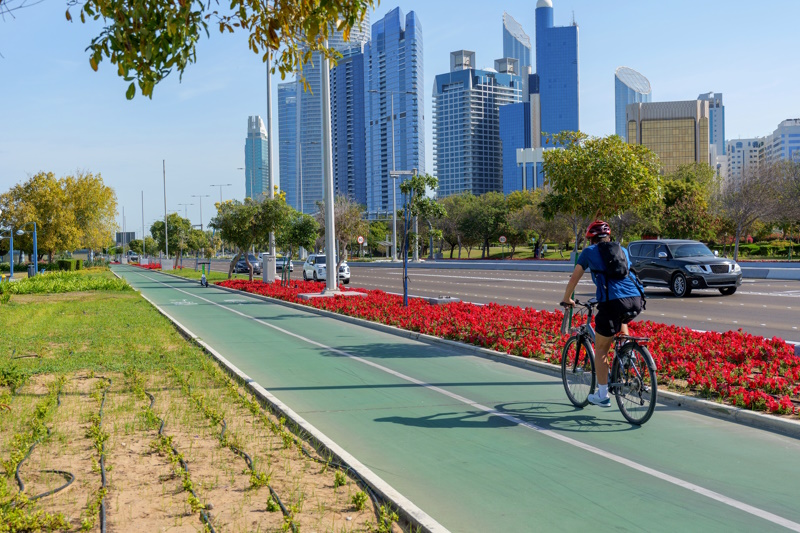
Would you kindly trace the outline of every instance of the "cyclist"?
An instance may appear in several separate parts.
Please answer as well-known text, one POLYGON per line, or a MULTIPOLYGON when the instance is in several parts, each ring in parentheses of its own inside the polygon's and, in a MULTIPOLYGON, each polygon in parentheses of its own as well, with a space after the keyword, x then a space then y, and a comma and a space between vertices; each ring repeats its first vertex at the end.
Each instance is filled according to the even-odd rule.
MULTIPOLYGON (((635 277, 628 275, 621 279, 613 279, 604 274, 605 265, 597 244, 610 241, 610 226, 602 220, 596 220, 589 225, 585 236, 592 243, 582 251, 568 283, 561 304, 567 308, 576 305, 571 296, 587 268, 591 268, 592 279, 597 287, 596 296, 598 303, 595 324, 596 335, 595 342, 595 364, 598 386, 598 391, 589 395, 588 399, 592 404, 609 408, 608 383, 609 369, 607 355, 614 337, 617 333, 628 334, 627 323, 643 310, 643 294, 641 285, 635 277)), ((624 253, 628 268, 630 272, 630 261, 627 250, 621 248, 624 253)))

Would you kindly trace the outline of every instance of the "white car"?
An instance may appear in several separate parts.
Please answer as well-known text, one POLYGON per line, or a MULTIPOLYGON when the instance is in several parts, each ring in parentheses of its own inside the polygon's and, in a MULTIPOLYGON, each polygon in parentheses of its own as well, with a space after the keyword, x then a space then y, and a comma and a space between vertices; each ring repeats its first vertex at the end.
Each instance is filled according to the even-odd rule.
MULTIPOLYGON (((326 256, 323 254, 310 254, 307 258, 303 265, 303 279, 307 280, 322 281, 326 280, 326 256)), ((339 266, 338 280, 345 284, 349 284, 350 280, 350 273, 349 266, 344 262, 339 266)))

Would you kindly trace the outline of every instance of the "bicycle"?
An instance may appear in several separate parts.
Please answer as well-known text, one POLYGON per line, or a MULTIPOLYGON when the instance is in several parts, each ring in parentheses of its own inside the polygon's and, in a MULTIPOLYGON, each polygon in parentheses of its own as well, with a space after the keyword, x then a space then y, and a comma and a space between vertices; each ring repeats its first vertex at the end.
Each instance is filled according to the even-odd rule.
MULTIPOLYGON (((617 334, 614 339, 614 358, 609 377, 608 392, 614 395, 621 413, 628 422, 635 425, 641 425, 648 421, 654 411, 657 398, 657 377, 655 363, 649 351, 644 345, 650 338, 617 334)), ((594 391, 597 384, 594 360, 595 356, 593 345, 596 337, 591 322, 598 301, 593 298, 586 302, 575 301, 575 305, 586 309, 577 311, 587 317, 583 325, 569 329, 570 335, 562 351, 561 366, 562 381, 568 398, 576 407, 583 408, 589 404, 588 395, 594 391)), ((562 327, 562 335, 567 333, 567 312, 562 327)))

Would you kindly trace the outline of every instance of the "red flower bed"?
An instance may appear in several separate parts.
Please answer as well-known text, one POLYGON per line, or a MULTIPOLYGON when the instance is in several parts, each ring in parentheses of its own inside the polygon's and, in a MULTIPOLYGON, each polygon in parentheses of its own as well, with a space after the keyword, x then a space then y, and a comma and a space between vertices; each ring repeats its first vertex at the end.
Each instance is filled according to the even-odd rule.
POLYGON ((143 265, 139 264, 133 265, 143 269, 152 270, 160 270, 161 268, 161 264, 159 263, 148 263, 147 265, 143 265))
MULTIPOLYGON (((780 414, 798 414, 796 404, 800 404, 800 357, 795 356, 793 348, 780 338, 768 339, 739 331, 701 333, 685 328, 645 321, 631 323, 630 334, 650 337, 649 347, 658 368, 660 383, 681 391, 689 391, 706 398, 720 399, 737 406, 780 414)), ((524 357, 541 359, 554 364, 560 364, 560 355, 566 338, 559 335, 563 315, 560 311, 550 312, 505 305, 491 304, 482 306, 461 302, 444 305, 429 305, 425 299, 409 298, 409 307, 403 307, 402 297, 375 290, 353 289, 366 293, 366 297, 355 298, 341 297, 300 300, 297 294, 321 291, 318 282, 293 281, 290 287, 282 287, 279 281, 268 285, 261 281, 227 280, 218 285, 285 300, 431 335, 468 343, 524 357)))

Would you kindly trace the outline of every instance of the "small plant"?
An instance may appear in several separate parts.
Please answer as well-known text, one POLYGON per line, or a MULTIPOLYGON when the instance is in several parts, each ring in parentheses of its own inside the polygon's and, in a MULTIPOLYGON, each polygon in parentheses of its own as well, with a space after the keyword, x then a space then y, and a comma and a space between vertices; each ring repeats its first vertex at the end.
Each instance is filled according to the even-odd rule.
POLYGON ((258 472, 255 470, 250 470, 250 488, 257 489, 264 486, 268 486, 270 479, 266 473, 262 472, 258 472))
POLYGON ((346 477, 343 471, 337 471, 335 472, 334 481, 334 489, 342 486, 346 485, 346 477))
POLYGON ((399 516, 393 511, 386 506, 382 505, 379 511, 380 517, 379 522, 375 529, 376 533, 391 533, 392 529, 392 524, 398 520, 399 520, 399 516))
POLYGON ((270 496, 267 501, 266 506, 266 510, 269 512, 275 512, 280 511, 280 507, 271 495, 270 496))
POLYGON ((366 505, 368 498, 367 494, 363 491, 360 491, 352 495, 351 502, 356 510, 360 511, 364 509, 366 505))

